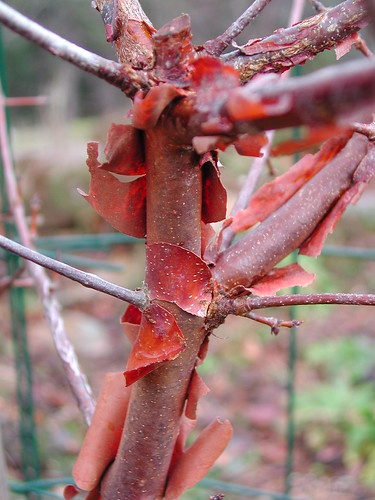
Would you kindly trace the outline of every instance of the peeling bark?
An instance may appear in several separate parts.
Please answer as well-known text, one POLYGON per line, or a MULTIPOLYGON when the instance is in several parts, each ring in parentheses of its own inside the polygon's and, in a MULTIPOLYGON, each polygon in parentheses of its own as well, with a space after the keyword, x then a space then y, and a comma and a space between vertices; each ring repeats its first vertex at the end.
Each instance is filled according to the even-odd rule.
POLYGON ((254 229, 250 231, 239 241, 227 250, 220 254, 212 273, 216 280, 224 286, 230 288, 240 285, 249 286, 256 280, 267 274, 273 267, 285 257, 300 246, 310 235, 332 206, 351 185, 356 168, 367 153, 367 138, 356 133, 342 151, 280 208, 254 229))
POLYGON ((319 53, 325 50, 334 48, 338 43, 363 27, 369 22, 367 0, 348 0, 335 7, 326 10, 310 18, 304 20, 286 29, 277 30, 271 35, 262 39, 251 40, 244 46, 225 57, 226 62, 233 65, 240 73, 242 82, 246 82, 259 73, 282 72, 298 64, 302 64, 308 60, 313 58, 319 53))
MULTIPOLYGON (((134 384, 121 443, 116 459, 103 480, 101 493, 104 500, 113 500, 119 498, 130 500, 155 500, 163 497, 167 476, 190 380, 199 349, 206 335, 204 328, 204 319, 188 314, 173 304, 163 301, 156 301, 173 314, 186 342, 186 347, 176 360, 166 363, 134 384)), ((202 182, 198 158, 191 148, 177 146, 171 141, 171 136, 162 118, 158 126, 145 134, 147 179, 148 190, 147 201, 147 244, 162 242, 177 244, 200 255, 202 182)))

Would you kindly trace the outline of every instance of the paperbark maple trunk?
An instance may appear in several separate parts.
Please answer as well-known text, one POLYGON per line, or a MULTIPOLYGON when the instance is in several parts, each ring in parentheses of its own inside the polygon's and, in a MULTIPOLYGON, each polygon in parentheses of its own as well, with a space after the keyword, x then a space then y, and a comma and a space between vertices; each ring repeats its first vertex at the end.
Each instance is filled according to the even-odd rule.
MULTIPOLYGON (((175 305, 170 303, 159 301, 160 305, 172 313, 185 338, 187 348, 173 361, 168 362, 136 382, 133 387, 126 421, 117 457, 103 480, 101 492, 102 498, 106 500, 142 500, 163 498, 167 476, 189 383, 199 349, 206 335, 204 328, 204 319, 188 314, 175 305)), ((167 121, 162 119, 160 125, 145 133, 147 173, 147 244, 163 242, 181 246, 200 255, 201 235, 202 176, 197 156, 190 147, 179 146, 173 143, 167 121)))

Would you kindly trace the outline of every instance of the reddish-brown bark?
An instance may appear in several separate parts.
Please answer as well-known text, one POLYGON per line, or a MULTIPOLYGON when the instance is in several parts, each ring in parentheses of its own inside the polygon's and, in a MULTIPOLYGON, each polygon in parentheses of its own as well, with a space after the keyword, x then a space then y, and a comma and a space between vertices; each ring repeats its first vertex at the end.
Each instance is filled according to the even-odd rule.
POLYGON ((344 149, 329 163, 280 208, 253 230, 227 250, 220 254, 213 271, 213 275, 217 281, 227 288, 231 288, 240 285, 249 286, 257 279, 265 275, 280 261, 304 242, 333 205, 352 184, 355 170, 367 152, 367 138, 356 133, 344 149))
MULTIPOLYGON (((101 492, 103 499, 125 498, 130 500, 153 499, 162 498, 182 412, 191 376, 199 349, 206 335, 204 328, 204 319, 188 314, 175 305, 164 301, 158 302, 173 314, 185 339, 186 347, 176 360, 167 363, 141 379, 134 385, 124 430, 117 457, 103 481, 101 492)), ((145 133, 147 180, 148 189, 147 204, 147 244, 163 242, 179 245, 200 255, 201 231, 202 176, 197 156, 192 149, 174 145, 166 124, 162 119, 158 126, 145 133)), ((169 283, 173 293, 173 282, 169 283)))
POLYGON ((298 23, 289 28, 278 30, 270 36, 260 39, 251 40, 244 46, 226 57, 226 62, 230 63, 240 72, 242 82, 247 81, 257 74, 262 73, 284 71, 296 65, 305 63, 308 59, 312 59, 321 51, 333 48, 342 40, 341 35, 344 31, 346 36, 356 32, 369 22, 366 0, 348 0, 336 6, 298 23))

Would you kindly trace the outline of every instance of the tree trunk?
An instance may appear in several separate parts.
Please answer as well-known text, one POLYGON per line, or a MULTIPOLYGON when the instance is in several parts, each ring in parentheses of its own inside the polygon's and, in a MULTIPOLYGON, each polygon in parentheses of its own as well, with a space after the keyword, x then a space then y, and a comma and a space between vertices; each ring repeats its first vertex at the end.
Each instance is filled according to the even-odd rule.
MULTIPOLYGON (((101 493, 104 500, 128 499, 141 500, 162 498, 165 489, 167 476, 189 383, 199 349, 206 335, 204 327, 204 319, 188 314, 175 305, 170 303, 159 301, 160 305, 172 313, 186 341, 186 349, 173 361, 166 363, 134 384, 123 434, 116 460, 103 480, 101 493)), ((178 245, 200 255, 201 247, 201 216, 202 182, 201 169, 198 163, 198 157, 191 148, 174 144, 166 124, 162 119, 160 124, 145 134, 145 143, 147 154, 147 244, 162 242, 178 245)))

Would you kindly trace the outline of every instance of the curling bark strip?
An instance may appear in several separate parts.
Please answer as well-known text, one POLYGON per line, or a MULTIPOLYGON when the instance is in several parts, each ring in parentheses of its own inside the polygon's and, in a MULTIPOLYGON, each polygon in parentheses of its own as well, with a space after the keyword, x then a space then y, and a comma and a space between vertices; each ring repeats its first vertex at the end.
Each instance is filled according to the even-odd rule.
POLYGON ((348 0, 338 5, 300 22, 289 28, 278 30, 271 35, 262 39, 251 40, 234 52, 225 57, 226 62, 233 65, 240 73, 242 82, 249 81, 255 74, 271 72, 283 72, 298 64, 302 64, 324 50, 334 48, 343 38, 345 32, 345 38, 355 33, 368 24, 369 20, 366 0, 348 0))

